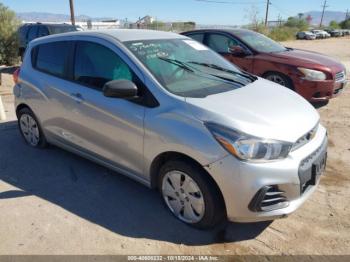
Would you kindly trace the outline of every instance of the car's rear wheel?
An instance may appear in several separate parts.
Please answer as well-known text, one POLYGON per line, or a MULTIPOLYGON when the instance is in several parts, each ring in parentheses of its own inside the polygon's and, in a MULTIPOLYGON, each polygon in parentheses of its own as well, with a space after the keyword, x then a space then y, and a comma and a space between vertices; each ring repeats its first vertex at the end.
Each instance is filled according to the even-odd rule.
POLYGON ((195 165, 184 161, 176 160, 178 161, 169 161, 160 169, 160 181, 159 188, 165 203, 169 209, 177 218, 186 223, 198 228, 210 228, 225 220, 226 215, 222 198, 220 198, 220 194, 216 188, 208 178, 205 172, 195 165))
POLYGON ((22 108, 18 113, 18 122, 20 131, 27 144, 33 147, 42 148, 46 146, 47 142, 44 135, 42 131, 39 123, 33 112, 28 108, 22 108))
POLYGON ((281 85, 293 90, 293 84, 291 80, 286 76, 280 73, 276 72, 271 72, 264 75, 265 80, 266 79, 281 85))

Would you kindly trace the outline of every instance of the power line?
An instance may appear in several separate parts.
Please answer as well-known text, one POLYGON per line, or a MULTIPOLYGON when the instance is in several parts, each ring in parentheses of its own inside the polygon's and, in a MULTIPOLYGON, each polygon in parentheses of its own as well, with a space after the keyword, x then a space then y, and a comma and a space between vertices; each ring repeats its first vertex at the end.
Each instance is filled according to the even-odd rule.
POLYGON ((291 14, 286 12, 285 10, 280 8, 280 6, 278 6, 274 3, 276 2, 272 3, 270 1, 270 5, 276 9, 276 10, 285 15, 289 17, 290 16, 294 16, 292 15, 291 14))
POLYGON ((210 3, 225 4, 242 5, 247 5, 245 4, 249 5, 257 4, 261 4, 265 3, 261 1, 257 2, 238 2, 228 1, 212 0, 194 0, 198 2, 210 3))
POLYGON ((328 6, 327 5, 327 0, 325 0, 323 6, 322 5, 323 9, 321 19, 319 27, 322 27, 323 20, 326 7, 330 7, 328 6))

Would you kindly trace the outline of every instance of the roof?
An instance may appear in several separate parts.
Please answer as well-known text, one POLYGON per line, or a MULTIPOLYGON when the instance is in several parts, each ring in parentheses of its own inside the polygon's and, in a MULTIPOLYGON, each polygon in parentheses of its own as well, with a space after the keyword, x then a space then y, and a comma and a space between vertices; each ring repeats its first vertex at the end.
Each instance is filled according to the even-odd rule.
POLYGON ((202 32, 225 32, 230 34, 234 34, 246 32, 252 32, 252 30, 244 29, 240 29, 236 28, 238 29, 204 29, 194 30, 181 33, 185 35, 189 33, 202 32))
POLYGON ((72 24, 64 23, 48 23, 42 22, 44 23, 38 22, 27 22, 29 23, 25 23, 20 26, 28 26, 37 25, 52 26, 73 26, 72 24))
POLYGON ((65 36, 93 36, 100 37, 104 35, 112 37, 122 42, 131 41, 145 40, 160 39, 182 39, 186 37, 184 36, 173 33, 160 31, 150 30, 128 29, 111 29, 107 30, 93 30, 83 31, 71 32, 62 34, 52 35, 44 38, 57 38, 65 36))

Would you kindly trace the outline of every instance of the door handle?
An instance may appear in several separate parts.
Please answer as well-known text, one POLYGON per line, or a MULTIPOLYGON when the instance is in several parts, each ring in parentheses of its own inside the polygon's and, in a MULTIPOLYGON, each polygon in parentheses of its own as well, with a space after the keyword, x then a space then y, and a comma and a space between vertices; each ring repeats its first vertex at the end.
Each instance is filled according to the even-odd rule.
POLYGON ((71 93, 70 95, 74 101, 78 103, 82 103, 84 101, 83 96, 79 93, 71 93))

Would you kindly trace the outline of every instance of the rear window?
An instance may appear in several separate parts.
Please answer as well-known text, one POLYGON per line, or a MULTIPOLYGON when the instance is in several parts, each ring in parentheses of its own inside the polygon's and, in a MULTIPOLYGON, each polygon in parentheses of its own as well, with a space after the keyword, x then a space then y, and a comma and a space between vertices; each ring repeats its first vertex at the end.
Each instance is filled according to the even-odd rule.
POLYGON ((70 48, 70 42, 63 41, 59 42, 55 42, 38 45, 35 49, 35 54, 33 64, 35 68, 41 71, 60 77, 65 78, 65 64, 68 57, 69 52, 70 48))
POLYGON ((57 34, 69 32, 77 31, 75 27, 70 25, 51 25, 50 27, 49 25, 50 34, 57 34))

